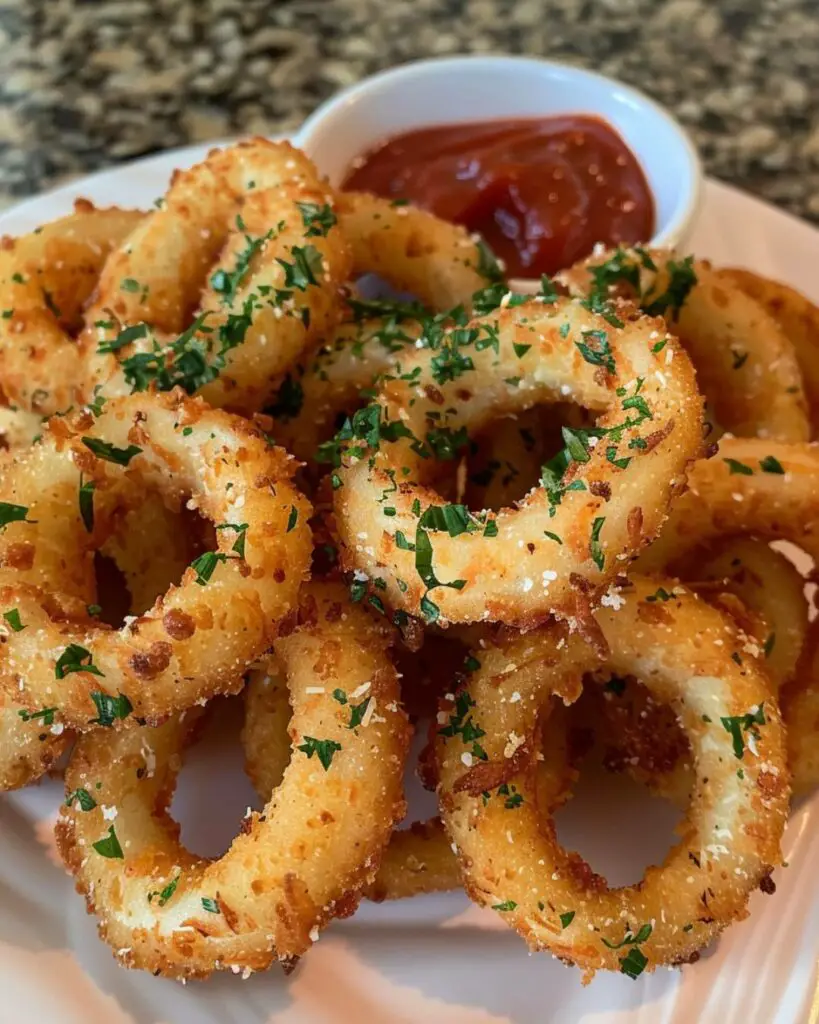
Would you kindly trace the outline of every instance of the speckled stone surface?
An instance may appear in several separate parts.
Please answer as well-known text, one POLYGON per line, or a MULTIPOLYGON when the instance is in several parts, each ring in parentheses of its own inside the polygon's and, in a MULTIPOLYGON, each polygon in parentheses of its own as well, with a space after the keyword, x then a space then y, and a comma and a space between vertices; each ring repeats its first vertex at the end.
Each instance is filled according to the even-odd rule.
POLYGON ((468 52, 507 52, 546 56, 593 68, 634 84, 671 108, 691 132, 702 152, 708 172, 819 223, 819 0, 415 0, 43 0, 0 0, 0 206, 90 170, 183 144, 251 132, 275 132, 296 126, 323 98, 375 70, 424 56, 468 52))

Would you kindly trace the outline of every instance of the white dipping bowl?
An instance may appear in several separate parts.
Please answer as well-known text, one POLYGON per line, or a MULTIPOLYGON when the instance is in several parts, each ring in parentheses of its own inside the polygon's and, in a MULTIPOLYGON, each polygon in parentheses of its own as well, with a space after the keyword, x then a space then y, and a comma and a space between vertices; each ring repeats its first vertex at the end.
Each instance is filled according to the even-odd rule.
MULTIPOLYGON (((649 244, 659 247, 685 246, 700 202, 703 174, 698 154, 682 127, 666 110, 635 89, 593 72, 544 60, 506 56, 461 56, 413 62, 375 75, 343 91, 323 104, 307 119, 293 141, 311 157, 333 186, 339 186, 354 159, 390 138, 415 129, 457 123, 572 114, 596 115, 613 126, 639 161, 654 197, 656 230, 649 244)), ((511 282, 516 288, 534 288, 533 282, 511 282)))

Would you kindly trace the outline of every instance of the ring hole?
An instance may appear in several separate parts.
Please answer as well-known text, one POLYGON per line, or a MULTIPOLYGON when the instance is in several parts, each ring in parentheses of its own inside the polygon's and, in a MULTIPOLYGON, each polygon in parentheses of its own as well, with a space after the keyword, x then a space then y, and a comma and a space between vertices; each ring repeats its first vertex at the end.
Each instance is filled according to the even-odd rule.
POLYGON ((131 608, 131 597, 125 575, 117 564, 115 560, 97 550, 94 554, 94 571, 97 587, 97 602, 101 609, 98 617, 100 621, 116 628, 120 627, 131 608))
POLYGON ((200 738, 186 751, 171 807, 171 814, 181 827, 181 841, 189 851, 196 855, 209 858, 220 858, 229 848, 239 831, 248 808, 261 809, 261 803, 244 772, 244 759, 240 738, 244 712, 243 698, 218 698, 210 704, 200 738))
MULTIPOLYGON (((558 840, 566 849, 578 852, 598 874, 602 875, 612 887, 631 885, 640 881, 649 866, 662 863, 679 838, 674 831, 684 816, 682 811, 635 780, 625 771, 611 771, 604 766, 604 742, 596 734, 592 747, 580 766, 578 781, 568 802, 555 813, 555 822, 558 840)), ((594 702, 581 699, 572 714, 573 726, 594 731, 595 715, 599 715, 594 702)))
POLYGON ((512 506, 523 499, 541 481, 542 467, 566 446, 562 433, 563 426, 575 429, 591 426, 594 417, 582 407, 568 403, 556 403, 537 406, 515 416, 504 417, 487 425, 473 438, 468 456, 462 461, 463 485, 461 489, 464 502, 472 511, 495 510, 512 506))

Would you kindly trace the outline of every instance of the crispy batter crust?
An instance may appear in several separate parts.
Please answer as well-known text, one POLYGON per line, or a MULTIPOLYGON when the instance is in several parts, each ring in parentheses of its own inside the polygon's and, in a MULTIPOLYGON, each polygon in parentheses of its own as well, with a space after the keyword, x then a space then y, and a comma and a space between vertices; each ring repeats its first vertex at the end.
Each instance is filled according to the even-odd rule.
POLYGON ((225 857, 210 863, 188 854, 179 844, 177 827, 167 813, 191 715, 176 716, 160 727, 85 735, 77 745, 66 775, 67 792, 87 791, 97 806, 84 811, 78 798, 65 808, 56 831, 62 856, 100 922, 100 932, 123 964, 178 978, 203 977, 217 970, 258 971, 277 960, 287 966, 307 950, 325 924, 355 907, 361 888, 371 882, 388 836, 404 812, 402 775, 410 731, 398 702, 398 680, 387 655, 390 636, 359 607, 351 604, 342 585, 316 584, 303 588, 294 632, 276 642, 275 652, 288 681, 294 711, 290 729, 293 753, 281 783, 261 814, 252 814, 225 857), (94 846, 114 829, 123 857, 103 856, 94 846), (350 729, 351 705, 371 701, 360 724, 350 729))
POLYGON ((587 645, 560 625, 549 627, 482 651, 482 665, 463 694, 447 708, 448 724, 438 731, 441 812, 448 832, 457 846, 469 893, 479 903, 493 908, 536 949, 546 949, 563 960, 587 969, 628 970, 637 959, 641 970, 688 960, 733 920, 745 917, 748 898, 780 861, 780 841, 787 814, 789 791, 784 729, 767 680, 751 657, 732 658, 746 643, 729 618, 685 590, 665 606, 669 615, 659 619, 646 599, 662 585, 670 592, 674 581, 637 577, 618 593, 618 602, 595 613, 611 650, 604 666, 619 675, 637 675, 657 699, 675 706, 694 752, 696 785, 680 841, 661 866, 649 868, 640 884, 613 890, 578 856, 560 846, 547 810, 539 806, 534 787, 536 747, 532 743, 541 709, 554 693, 570 700, 579 692, 583 673, 604 667, 587 645), (497 800, 484 801, 464 787, 463 752, 470 750, 475 726, 484 731, 480 741, 490 765, 508 761, 518 749, 529 752, 512 777, 524 801, 513 813, 497 800), (524 738, 512 751, 511 736, 524 738))

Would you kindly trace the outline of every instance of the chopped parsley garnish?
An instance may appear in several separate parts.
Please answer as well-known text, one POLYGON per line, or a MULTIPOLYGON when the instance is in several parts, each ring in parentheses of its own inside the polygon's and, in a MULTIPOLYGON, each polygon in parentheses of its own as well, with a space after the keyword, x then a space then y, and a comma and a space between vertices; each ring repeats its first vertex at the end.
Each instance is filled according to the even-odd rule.
MULTIPOLYGON (((113 340, 100 342, 96 351, 101 354, 116 352, 135 341, 148 336, 149 330, 147 323, 140 323, 126 327, 120 331, 113 340)), ((99 321, 94 325, 108 330, 115 325, 111 322, 99 321)))
POLYGON ((153 891, 148 894, 148 902, 151 903, 155 897, 159 907, 163 907, 171 900, 177 889, 181 876, 178 876, 172 880, 161 890, 157 891, 153 891))
POLYGON ((476 244, 478 256, 477 268, 478 273, 490 282, 503 281, 503 272, 500 264, 491 250, 483 240, 479 240, 476 244))
POLYGON ((303 744, 299 745, 296 749, 305 753, 311 759, 315 754, 326 772, 328 771, 332 762, 334 754, 342 749, 342 745, 332 739, 318 739, 305 735, 303 744))
POLYGON ((121 693, 116 696, 103 692, 91 692, 90 696, 96 707, 99 716, 91 721, 103 727, 111 727, 116 720, 124 720, 132 713, 133 707, 128 697, 121 693))
POLYGON ((3 618, 13 632, 19 632, 23 630, 27 627, 22 623, 19 610, 16 607, 3 613, 3 618))
POLYGON ((328 235, 332 227, 336 225, 337 219, 332 207, 328 204, 321 205, 308 202, 297 202, 296 204, 301 213, 304 226, 306 230, 306 236, 324 237, 328 235))
POLYGON ((191 564, 197 575, 195 582, 200 585, 204 586, 209 582, 218 563, 227 561, 227 557, 226 553, 209 551, 202 554, 195 559, 191 564))
POLYGON ((689 256, 680 261, 669 260, 666 267, 669 278, 665 291, 651 301, 641 305, 646 315, 655 316, 669 316, 672 320, 677 318, 690 292, 697 282, 697 278, 693 265, 693 257, 689 256))
POLYGON ((625 955, 620 960, 620 972, 634 979, 638 978, 648 963, 648 959, 638 947, 650 937, 653 929, 650 923, 642 926, 635 936, 629 931, 620 943, 610 943, 604 937, 601 941, 609 948, 615 950, 620 949, 626 946, 630 947, 625 955))
POLYGON ((77 672, 86 672, 100 677, 104 675, 93 663, 92 653, 80 645, 72 643, 66 647, 58 659, 55 666, 55 675, 57 679, 62 679, 68 675, 77 672))
POLYGON ((221 909, 218 900, 206 897, 201 899, 201 903, 204 910, 207 912, 215 914, 221 914, 221 909))
POLYGON ((142 448, 132 444, 125 448, 119 448, 110 443, 92 437, 84 436, 81 441, 93 454, 102 459, 125 467, 130 463, 131 459, 142 452, 142 448))
POLYGON ((0 502, 0 530, 12 522, 31 522, 27 517, 29 507, 5 502, 0 502))
POLYGON ((323 257, 319 250, 313 245, 302 246, 294 246, 291 251, 293 262, 288 262, 280 258, 276 260, 284 269, 286 287, 304 291, 310 286, 319 284, 322 276, 323 257))
POLYGON ((291 532, 297 524, 298 520, 298 510, 295 506, 291 506, 291 509, 288 518, 286 529, 286 533, 291 532))
POLYGON ((573 920, 576 914, 575 910, 559 914, 562 930, 569 926, 573 920))
POLYGON ((54 724, 54 716, 58 709, 55 707, 49 707, 34 712, 30 712, 25 710, 19 710, 18 715, 24 722, 37 721, 41 721, 44 726, 50 726, 54 724))
POLYGON ((646 597, 646 601, 651 603, 659 601, 666 602, 673 599, 673 594, 670 593, 662 587, 659 587, 655 593, 646 597))
POLYGON ((594 365, 602 366, 609 374, 614 374, 616 369, 614 357, 608 339, 607 331, 602 330, 585 330, 581 332, 583 340, 574 343, 587 363, 594 365))
POLYGON ((749 466, 739 461, 732 458, 724 458, 723 460, 728 466, 730 471, 730 475, 753 475, 753 469, 749 466))
POLYGON ((109 859, 124 859, 123 851, 116 834, 113 824, 109 829, 107 836, 92 844, 94 850, 103 857, 109 859))
POLYGON ((80 809, 84 812, 89 812, 97 807, 97 803, 93 796, 84 788, 77 788, 68 795, 65 802, 65 806, 72 807, 75 802, 79 804, 80 809))
POLYGON ((132 278, 126 278, 121 281, 120 286, 121 290, 131 293, 139 292, 141 289, 139 282, 132 278))
POLYGON ((561 537, 557 534, 553 532, 549 531, 543 531, 544 535, 545 536, 558 544, 562 546, 563 542, 561 537))
POLYGON ((225 523, 215 527, 216 530, 232 530, 237 533, 237 537, 231 549, 234 552, 241 558, 245 558, 245 549, 246 535, 249 525, 248 523, 235 524, 231 523, 225 523))
POLYGON ((81 517, 87 533, 92 533, 94 528, 94 494, 96 485, 93 480, 84 482, 81 474, 80 480, 79 493, 79 508, 81 517))
POLYGON ((605 558, 603 550, 599 540, 601 531, 605 521, 605 517, 596 517, 593 522, 589 546, 589 552, 591 557, 598 569, 602 571, 604 567, 605 558))
POLYGON ((531 344, 513 343, 513 349, 515 354, 518 358, 522 358, 531 348, 531 344))
POLYGON ((763 472, 774 474, 784 475, 785 471, 781 463, 773 456, 769 455, 760 460, 760 466, 763 472))
POLYGON ((475 703, 466 690, 462 690, 455 695, 454 711, 450 714, 447 725, 438 730, 439 735, 449 738, 460 737, 465 746, 471 745, 471 752, 473 756, 481 760, 487 760, 487 754, 477 741, 486 735, 484 730, 473 721, 471 710, 475 707, 475 703))
POLYGON ((742 759, 747 745, 746 738, 746 733, 754 740, 759 739, 759 731, 757 727, 766 723, 764 712, 764 705, 760 704, 756 710, 740 716, 721 717, 720 720, 723 727, 732 737, 734 754, 737 759, 742 759))
POLYGON ((492 910, 503 912, 510 912, 517 908, 517 902, 510 900, 505 901, 492 906, 492 910))
MULTIPOLYGON (((261 251, 268 240, 274 237, 274 229, 270 229, 264 236, 253 238, 249 235, 245 235, 246 247, 237 254, 233 271, 227 271, 221 268, 215 271, 211 278, 210 284, 214 291, 220 294, 223 303, 230 304, 234 299, 254 257, 261 251)), ((239 229, 243 228, 240 218, 236 218, 239 229)))

